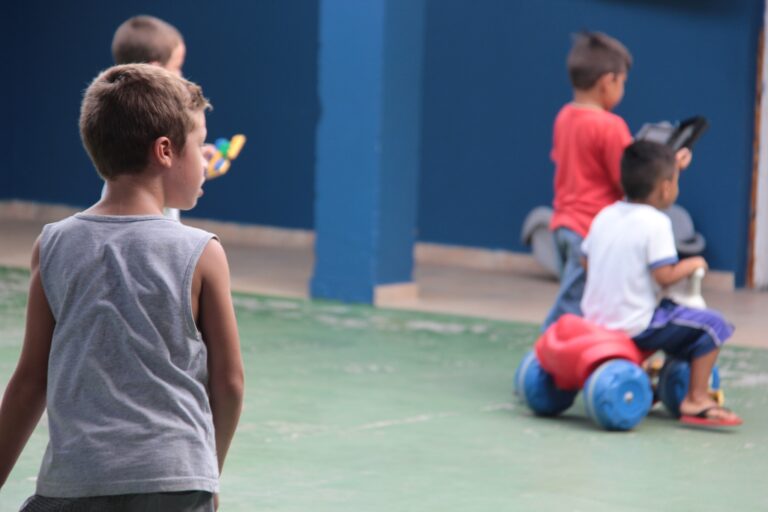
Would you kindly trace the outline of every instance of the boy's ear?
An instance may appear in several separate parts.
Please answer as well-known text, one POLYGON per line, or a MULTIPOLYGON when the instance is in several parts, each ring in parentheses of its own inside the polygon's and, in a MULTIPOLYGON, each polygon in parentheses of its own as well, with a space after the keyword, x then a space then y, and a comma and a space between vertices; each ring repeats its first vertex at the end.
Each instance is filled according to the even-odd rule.
POLYGON ((597 81, 597 84, 602 91, 616 79, 616 73, 609 72, 600 76, 597 81))
POLYGON ((156 161, 160 166, 168 168, 172 165, 174 153, 171 141, 168 137, 163 136, 156 139, 153 143, 151 151, 151 156, 152 160, 156 161))
POLYGON ((663 199, 666 200, 670 197, 672 193, 673 181, 672 179, 661 179, 661 190, 663 199))

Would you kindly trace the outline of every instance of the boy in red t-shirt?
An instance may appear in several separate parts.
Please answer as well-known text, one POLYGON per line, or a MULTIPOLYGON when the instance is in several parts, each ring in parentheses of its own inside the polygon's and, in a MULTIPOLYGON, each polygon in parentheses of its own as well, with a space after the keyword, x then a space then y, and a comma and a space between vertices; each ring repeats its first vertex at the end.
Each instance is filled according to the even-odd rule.
MULTIPOLYGON (((577 35, 567 58, 567 66, 573 89, 573 100, 561 109, 555 120, 551 157, 556 166, 554 185, 554 212, 550 225, 554 235, 561 271, 560 287, 556 300, 543 325, 544 329, 565 313, 581 314, 580 304, 585 284, 585 271, 582 266, 580 246, 589 229, 592 220, 601 209, 620 199, 624 196, 620 181, 620 162, 623 151, 633 140, 625 120, 610 111, 622 100, 628 72, 632 64, 632 56, 623 44, 608 35, 597 32, 584 32, 577 35)), ((690 151, 682 150, 678 155, 678 166, 683 169, 690 160, 690 151)))

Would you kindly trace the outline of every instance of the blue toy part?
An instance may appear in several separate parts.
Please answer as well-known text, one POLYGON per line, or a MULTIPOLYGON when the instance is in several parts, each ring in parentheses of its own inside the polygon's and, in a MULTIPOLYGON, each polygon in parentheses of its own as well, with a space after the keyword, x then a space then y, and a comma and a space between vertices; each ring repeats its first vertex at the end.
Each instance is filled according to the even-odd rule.
MULTIPOLYGON (((667 358, 659 374, 657 389, 658 396, 666 408, 673 416, 678 417, 680 416, 679 406, 687 393, 690 379, 690 366, 688 362, 680 359, 672 358, 667 358)), ((713 395, 718 402, 722 405, 723 397, 720 387, 719 368, 715 365, 710 376, 710 388, 713 395)))
POLYGON ((719 391, 721 388, 719 370, 717 365, 714 365, 710 376, 709 385, 711 390, 715 391, 719 391))
POLYGON ((652 404, 653 393, 650 381, 646 373, 635 363, 621 359, 614 359, 601 364, 590 376, 585 383, 584 390, 584 401, 587 414, 595 423, 608 430, 629 430, 635 427, 647 414, 652 404))
POLYGON ((228 161, 224 159, 220 159, 215 161, 213 167, 216 171, 220 172, 224 172, 222 171, 228 162, 228 161))
POLYGON ((514 381, 514 391, 535 414, 542 416, 555 416, 569 408, 574 402, 577 392, 560 390, 555 386, 553 378, 542 369, 533 351, 529 351, 516 369, 514 381))
POLYGON ((229 139, 223 138, 217 138, 214 143, 215 146, 221 154, 226 158, 228 151, 230 143, 229 139))

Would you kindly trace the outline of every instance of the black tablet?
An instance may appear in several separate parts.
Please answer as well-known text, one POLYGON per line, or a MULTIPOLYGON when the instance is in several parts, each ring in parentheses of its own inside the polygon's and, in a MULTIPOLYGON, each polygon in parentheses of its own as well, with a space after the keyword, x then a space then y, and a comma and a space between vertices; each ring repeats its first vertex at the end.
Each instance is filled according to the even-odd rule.
POLYGON ((673 124, 665 121, 657 123, 648 123, 642 126, 636 136, 636 140, 648 140, 657 142, 668 145, 676 151, 684 147, 691 149, 693 145, 709 126, 707 119, 701 116, 695 116, 673 124))

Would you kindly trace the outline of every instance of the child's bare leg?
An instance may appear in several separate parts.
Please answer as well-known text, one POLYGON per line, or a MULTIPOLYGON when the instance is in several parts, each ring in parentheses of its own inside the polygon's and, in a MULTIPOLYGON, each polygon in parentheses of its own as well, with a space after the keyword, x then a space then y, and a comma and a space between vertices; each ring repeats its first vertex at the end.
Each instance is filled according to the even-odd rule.
MULTIPOLYGON (((708 393, 709 385, 709 378, 719 353, 719 350, 713 350, 703 356, 693 359, 690 364, 690 377, 688 393, 684 398, 680 405, 680 411, 682 415, 695 415, 707 408, 714 407, 718 405, 708 393)), ((708 416, 714 419, 733 420, 738 419, 738 416, 729 410, 717 407, 708 412, 708 416)))

